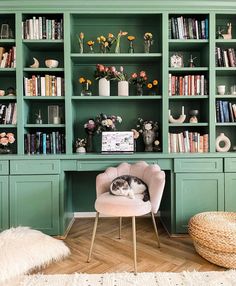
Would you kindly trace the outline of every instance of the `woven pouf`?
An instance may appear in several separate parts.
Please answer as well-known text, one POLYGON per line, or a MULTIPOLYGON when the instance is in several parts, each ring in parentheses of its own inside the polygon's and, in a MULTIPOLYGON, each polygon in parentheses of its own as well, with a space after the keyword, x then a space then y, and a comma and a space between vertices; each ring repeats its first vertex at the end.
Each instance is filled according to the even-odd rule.
POLYGON ((236 268, 236 213, 232 212, 204 212, 196 215, 191 218, 189 222, 188 228, 190 236, 192 237, 195 248, 199 255, 200 255, 207 260, 217 265, 227 268, 236 268))

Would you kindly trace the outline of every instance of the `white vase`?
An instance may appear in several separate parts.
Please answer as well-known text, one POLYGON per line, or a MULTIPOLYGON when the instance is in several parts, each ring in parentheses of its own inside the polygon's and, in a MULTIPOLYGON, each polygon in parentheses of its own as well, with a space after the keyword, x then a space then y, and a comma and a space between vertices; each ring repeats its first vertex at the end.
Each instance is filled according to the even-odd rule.
POLYGON ((99 85, 99 96, 110 96, 110 81, 109 81, 105 78, 101 78, 98 83, 99 85))
POLYGON ((128 81, 119 81, 118 84, 118 96, 129 96, 129 85, 128 81))
POLYGON ((219 133, 221 134, 216 138, 216 150, 219 152, 225 152, 229 151, 230 147, 231 147, 231 143, 229 138, 223 133, 219 133))

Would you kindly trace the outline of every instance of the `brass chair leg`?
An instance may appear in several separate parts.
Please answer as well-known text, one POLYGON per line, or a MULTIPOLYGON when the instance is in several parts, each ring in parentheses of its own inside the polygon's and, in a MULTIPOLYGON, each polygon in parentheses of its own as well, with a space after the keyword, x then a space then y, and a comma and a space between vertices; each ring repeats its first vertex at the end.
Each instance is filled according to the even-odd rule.
POLYGON ((160 248, 160 242, 157 228, 154 214, 155 213, 151 212, 152 219, 155 232, 157 239, 158 244, 158 248, 160 248))
POLYGON ((136 229, 135 216, 133 216, 132 219, 132 224, 133 240, 133 246, 134 262, 134 274, 137 275, 137 260, 136 245, 136 229))
POLYGON ((122 223, 122 217, 120 217, 119 220, 119 239, 121 239, 122 223))
POLYGON ((92 237, 91 244, 88 257, 87 262, 90 262, 93 248, 95 238, 97 227, 99 216, 99 211, 98 213, 97 211, 95 220, 94 225, 92 237))

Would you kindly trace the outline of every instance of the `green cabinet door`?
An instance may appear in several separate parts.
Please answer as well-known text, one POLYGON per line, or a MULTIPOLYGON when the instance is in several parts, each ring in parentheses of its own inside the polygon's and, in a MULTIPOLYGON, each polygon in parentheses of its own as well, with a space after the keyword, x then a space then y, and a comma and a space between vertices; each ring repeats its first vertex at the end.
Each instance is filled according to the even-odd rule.
POLYGON ((235 212, 236 210, 236 173, 226 173, 225 176, 225 211, 235 212))
POLYGON ((10 226, 28 226, 34 229, 40 230, 48 234, 53 235, 59 234, 59 175, 18 175, 14 176, 10 176, 10 226))
POLYGON ((8 188, 8 176, 0 176, 0 231, 1 231, 9 227, 9 207, 8 188))
POLYGON ((176 233, 186 233, 189 219, 194 215, 201 212, 207 211, 211 211, 224 210, 224 173, 177 173, 176 176, 176 233))

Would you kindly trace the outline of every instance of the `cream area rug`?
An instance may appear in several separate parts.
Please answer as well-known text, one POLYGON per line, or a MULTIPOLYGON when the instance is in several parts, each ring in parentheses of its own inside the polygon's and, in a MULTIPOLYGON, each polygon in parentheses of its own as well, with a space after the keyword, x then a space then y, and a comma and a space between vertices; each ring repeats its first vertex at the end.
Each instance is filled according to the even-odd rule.
POLYGON ((49 275, 37 275, 25 276, 17 281, 11 283, 10 286, 236 286, 236 270, 228 270, 227 271, 217 272, 188 272, 174 273, 168 272, 140 273, 136 275, 132 273, 88 274, 79 274, 49 275))
POLYGON ((47 265, 53 261, 57 261, 65 257, 70 254, 70 250, 64 243, 64 242, 54 238, 39 231, 31 229, 27 227, 16 227, 4 231, 0 233, 0 285, 9 280, 20 275, 27 273, 31 270, 47 265))

